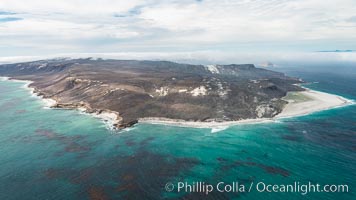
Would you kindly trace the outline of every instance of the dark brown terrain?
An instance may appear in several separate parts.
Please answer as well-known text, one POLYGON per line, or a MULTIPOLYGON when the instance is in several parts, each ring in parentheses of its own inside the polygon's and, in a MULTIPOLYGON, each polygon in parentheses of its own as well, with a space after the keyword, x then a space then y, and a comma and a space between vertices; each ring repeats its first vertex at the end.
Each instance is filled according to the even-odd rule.
POLYGON ((32 62, 0 65, 0 76, 7 76, 17 79, 34 81, 30 86, 35 88, 36 93, 47 98, 53 98, 58 102, 56 107, 65 108, 87 107, 87 112, 101 112, 107 110, 113 111, 119 115, 117 127, 126 127, 135 124, 138 119, 148 117, 158 117, 191 121, 230 121, 251 118, 269 118, 279 114, 287 102, 281 99, 289 91, 299 91, 303 89, 296 85, 300 80, 286 76, 281 73, 255 67, 251 64, 235 65, 218 65, 212 66, 181 64, 165 61, 108 60, 95 60, 89 59, 64 59, 44 60, 32 62))

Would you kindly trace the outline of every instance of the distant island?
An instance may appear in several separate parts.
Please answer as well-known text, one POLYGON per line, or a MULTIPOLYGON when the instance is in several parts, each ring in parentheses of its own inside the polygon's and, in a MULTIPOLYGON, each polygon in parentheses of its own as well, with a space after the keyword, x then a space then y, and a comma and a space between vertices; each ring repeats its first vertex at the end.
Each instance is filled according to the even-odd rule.
POLYGON ((198 126, 213 126, 270 119, 277 117, 287 117, 347 104, 347 100, 338 96, 306 89, 298 85, 303 82, 299 79, 287 76, 283 73, 257 68, 252 64, 210 65, 197 65, 183 64, 165 61, 111 60, 85 58, 87 59, 57 59, 0 65, 0 75, 15 79, 32 81, 29 85, 37 95, 54 100, 52 108, 78 109, 94 114, 111 121, 115 128, 129 127, 140 121, 145 122, 198 126))
POLYGON ((319 52, 356 52, 353 50, 323 50, 321 51, 316 51, 319 52))

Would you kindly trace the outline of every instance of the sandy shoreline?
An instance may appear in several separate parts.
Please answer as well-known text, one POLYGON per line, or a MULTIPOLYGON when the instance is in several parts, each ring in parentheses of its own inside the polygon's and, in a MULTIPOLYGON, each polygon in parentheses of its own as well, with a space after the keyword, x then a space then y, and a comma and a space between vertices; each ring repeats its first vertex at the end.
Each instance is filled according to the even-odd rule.
MULTIPOLYGON (((312 113, 330 109, 354 104, 354 101, 337 95, 327 93, 309 89, 304 87, 307 91, 297 92, 291 92, 306 99, 305 101, 297 101, 284 99, 289 102, 282 111, 282 112, 272 118, 245 119, 237 121, 230 121, 218 122, 214 121, 208 122, 187 121, 178 119, 158 118, 153 117, 151 118, 142 118, 138 119, 138 123, 144 123, 165 125, 196 128, 211 128, 214 133, 225 129, 231 126, 245 124, 268 123, 278 121, 279 119, 307 115, 312 113)), ((100 119, 111 129, 113 129, 114 125, 118 123, 120 118, 118 113, 107 110, 102 111, 99 113, 97 112, 89 113, 86 107, 76 107, 75 109, 84 114, 87 114, 100 119)), ((58 103, 54 99, 46 98, 37 94, 34 88, 28 87, 33 81, 12 79, 9 77, 0 77, 0 81, 11 81, 24 83, 23 87, 30 90, 32 96, 39 97, 44 103, 44 108, 51 108, 58 103)), ((72 109, 70 108, 57 108, 60 109, 72 109)))
POLYGON ((243 124, 247 124, 266 123, 278 121, 280 119, 293 117, 302 116, 325 110, 341 107, 354 104, 355 102, 340 96, 323 92, 317 91, 306 88, 305 87, 306 91, 298 92, 294 92, 305 97, 309 100, 299 102, 289 101, 281 113, 272 118, 247 119, 236 121, 214 122, 193 122, 188 121, 171 119, 163 118, 143 118, 139 119, 139 122, 144 123, 156 124, 176 126, 184 127, 205 128, 211 128, 213 133, 227 128, 231 126, 243 124))
POLYGON ((218 128, 224 126, 228 126, 240 124, 264 123, 270 122, 274 120, 269 118, 249 119, 245 119, 237 121, 233 121, 215 122, 216 121, 209 122, 205 122, 187 121, 178 119, 160 118, 150 117, 152 118, 141 118, 140 117, 139 122, 143 123, 162 124, 172 125, 181 126, 185 126, 199 128, 218 128))
POLYGON ((204 122, 188 121, 176 119, 162 118, 140 118, 138 123, 145 123, 154 124, 165 125, 182 127, 197 128, 208 128, 212 129, 212 133, 224 130, 230 127, 230 126, 246 124, 269 123, 274 121, 274 119, 267 118, 251 119, 246 119, 237 121, 233 121, 215 122, 214 121, 210 122, 204 122))
POLYGON ((302 95, 305 97, 310 99, 311 100, 298 102, 290 101, 289 102, 282 111, 282 112, 278 114, 275 118, 283 118, 301 116, 310 114, 316 112, 344 106, 354 104, 354 101, 345 98, 337 95, 327 93, 309 89, 304 87, 307 91, 298 92, 298 94, 302 95))

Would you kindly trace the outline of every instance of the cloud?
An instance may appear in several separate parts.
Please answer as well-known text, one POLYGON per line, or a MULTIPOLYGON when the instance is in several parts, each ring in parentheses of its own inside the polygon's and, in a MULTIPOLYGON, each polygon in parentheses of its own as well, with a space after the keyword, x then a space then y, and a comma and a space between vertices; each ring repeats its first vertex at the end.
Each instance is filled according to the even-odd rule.
POLYGON ((298 53, 292 52, 278 53, 268 52, 260 53, 238 52, 229 52, 213 50, 209 51, 175 52, 163 52, 159 51, 151 52, 142 52, 98 53, 66 53, 36 56, 18 56, 0 57, 0 64, 5 63, 13 63, 27 61, 31 61, 43 59, 68 57, 71 58, 86 58, 90 57, 95 58, 114 59, 157 60, 165 60, 195 64, 221 64, 244 63, 250 63, 258 65, 262 63, 273 63, 274 66, 294 67, 299 66, 332 66, 336 67, 340 64, 345 63, 351 63, 355 68, 356 58, 356 52, 318 52, 298 53))
POLYGON ((2 23, 16 21, 22 20, 22 18, 15 17, 11 17, 9 16, 14 15, 17 13, 12 12, 2 11, 0 9, 0 23, 2 23))
POLYGON ((353 16, 349 18, 345 21, 349 22, 356 23, 356 16, 353 16))
POLYGON ((352 49, 356 44, 356 33, 355 24, 356 2, 352 0, 329 1, 321 0, 275 0, 271 1, 257 0, 245 0, 241 1, 227 0, 206 0, 202 1, 190 0, 132 0, 128 1, 120 0, 53 0, 49 1, 37 0, 0 0, 0 47, 7 50, 0 50, 0 56, 24 55, 33 54, 39 55, 72 52, 87 52, 91 53, 106 52, 167 52, 218 51, 225 52, 248 51, 252 52, 265 51, 311 51, 341 49, 352 49))
POLYGON ((79 15, 98 14, 103 14, 126 11, 140 4, 145 2, 142 0, 119 1, 115 0, 90 0, 92 1, 84 0, 50 0, 52 1, 34 0, 29 1, 25 0, 2 0, 0 3, 0 7, 6 10, 11 12, 13 11, 21 13, 45 14, 58 13, 79 15))
POLYGON ((0 11, 0 15, 13 15, 17 13, 8 12, 4 11, 0 11))
POLYGON ((11 17, 7 17, 3 18, 0 17, 0 23, 9 22, 22 20, 22 18, 11 17))

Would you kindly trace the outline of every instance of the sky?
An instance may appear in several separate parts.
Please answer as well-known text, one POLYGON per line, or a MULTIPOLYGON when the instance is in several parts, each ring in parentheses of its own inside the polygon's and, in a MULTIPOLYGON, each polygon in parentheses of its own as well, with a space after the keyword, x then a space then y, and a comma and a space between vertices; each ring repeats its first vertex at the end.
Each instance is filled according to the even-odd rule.
POLYGON ((179 56, 185 59, 199 55, 203 58, 210 59, 215 56, 222 59, 227 56, 232 58, 236 54, 247 55, 299 53, 334 50, 356 49, 356 0, 222 0, 46 0, 0 0, 0 58, 63 55, 116 55, 136 57, 158 57, 169 58, 179 56))

